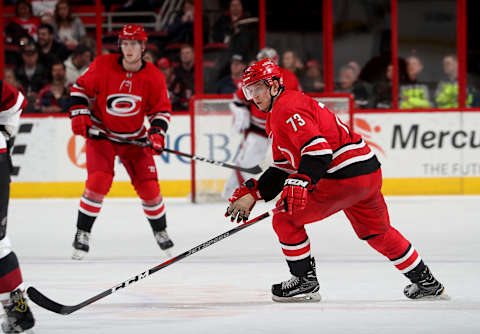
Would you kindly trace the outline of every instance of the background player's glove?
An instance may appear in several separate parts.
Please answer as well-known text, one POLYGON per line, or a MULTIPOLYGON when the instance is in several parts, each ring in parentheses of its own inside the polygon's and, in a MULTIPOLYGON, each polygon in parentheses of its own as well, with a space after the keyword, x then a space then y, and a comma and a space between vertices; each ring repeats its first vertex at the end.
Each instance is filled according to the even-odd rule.
POLYGON ((232 127, 232 131, 235 133, 240 133, 246 130, 250 125, 250 112, 248 108, 248 106, 242 104, 235 101, 231 102, 230 101, 229 107, 234 117, 234 121, 232 127))
POLYGON ((88 109, 84 108, 85 109, 75 109, 71 111, 71 116, 70 114, 71 121, 72 131, 75 135, 79 135, 87 138, 87 134, 88 128, 92 126, 92 122, 90 116, 90 112, 88 109))
POLYGON ((254 179, 249 179, 242 185, 235 190, 233 194, 229 199, 230 204, 225 214, 225 217, 231 216, 232 223, 236 218, 238 223, 243 220, 243 222, 247 220, 250 213, 257 200, 261 199, 261 196, 257 188, 258 182, 254 179))
POLYGON ((291 174, 285 181, 283 189, 280 200, 277 203, 277 207, 283 205, 285 209, 289 214, 293 214, 294 211, 301 210, 305 209, 307 202, 308 192, 313 189, 310 177, 304 174, 291 174))
POLYGON ((166 133, 165 132, 162 128, 158 127, 150 127, 149 131, 148 132, 148 138, 152 145, 153 153, 156 154, 161 154, 165 146, 165 137, 166 133))

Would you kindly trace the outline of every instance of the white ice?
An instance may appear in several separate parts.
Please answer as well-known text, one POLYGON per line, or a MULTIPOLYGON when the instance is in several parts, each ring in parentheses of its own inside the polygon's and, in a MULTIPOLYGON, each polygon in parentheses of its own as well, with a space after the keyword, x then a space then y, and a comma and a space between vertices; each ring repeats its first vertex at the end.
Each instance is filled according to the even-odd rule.
MULTIPOLYGON (((343 333, 347 334, 376 333, 400 334, 411 333, 433 334, 454 333, 480 333, 480 197, 395 197, 387 198, 392 224, 410 240, 438 278, 443 281, 451 301, 410 301, 401 293, 407 280, 385 259, 356 237, 343 213, 308 226, 321 287, 322 301, 316 304, 280 304, 272 302, 269 291, 272 284, 289 278, 289 273, 271 226, 271 219, 260 222, 218 243, 164 269, 141 281, 67 316, 52 313, 32 304, 37 323, 34 333, 229 333, 343 333)), ((75 230, 78 199, 11 200, 8 233, 20 261, 25 283, 34 286, 51 298, 63 304, 76 304, 167 260, 154 240, 138 199, 107 199, 93 228, 91 250, 85 261, 71 261, 71 244, 75 230)), ((168 230, 175 244, 172 254, 178 254, 236 226, 223 217, 226 204, 191 204, 185 200, 167 199, 168 230)), ((266 204, 258 204, 252 216, 260 214, 270 207, 266 204)))

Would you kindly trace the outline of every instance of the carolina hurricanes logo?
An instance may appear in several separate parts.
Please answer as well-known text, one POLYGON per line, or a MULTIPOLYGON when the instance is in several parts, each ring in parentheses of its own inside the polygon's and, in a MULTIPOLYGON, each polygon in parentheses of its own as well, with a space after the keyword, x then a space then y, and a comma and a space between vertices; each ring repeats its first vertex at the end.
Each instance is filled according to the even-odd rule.
POLYGON ((141 105, 142 97, 136 95, 128 94, 112 94, 107 97, 107 103, 106 110, 109 114, 120 117, 127 117, 135 115, 139 113, 141 109, 141 105))
POLYGON ((386 155, 382 147, 377 144, 370 139, 373 132, 380 132, 382 127, 378 126, 378 125, 372 128, 369 123, 365 120, 360 118, 355 118, 354 122, 355 127, 355 131, 359 133, 364 139, 367 144, 372 147, 379 151, 382 155, 386 155))

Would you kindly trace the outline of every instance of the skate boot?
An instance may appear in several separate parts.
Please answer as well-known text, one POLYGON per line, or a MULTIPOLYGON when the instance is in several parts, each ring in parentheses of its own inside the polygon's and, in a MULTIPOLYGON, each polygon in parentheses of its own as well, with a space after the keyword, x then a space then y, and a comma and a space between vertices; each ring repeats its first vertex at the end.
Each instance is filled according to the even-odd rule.
POLYGON ((448 296, 443 294, 444 292, 444 288, 442 284, 437 280, 434 277, 427 266, 420 272, 418 279, 412 283, 406 286, 403 291, 406 297, 412 299, 448 299, 448 296))
POLYGON ((165 231, 167 230, 163 230, 161 231, 154 231, 154 235, 157 242, 161 249, 165 251, 172 247, 174 245, 167 232, 165 231))
POLYGON ((293 275, 289 280, 276 284, 272 285, 272 300, 276 302, 318 302, 322 299, 319 293, 319 284, 316 276, 314 259, 312 256, 311 261, 311 270, 304 276, 298 277, 293 275))
POLYGON ((90 233, 79 229, 77 229, 72 246, 73 246, 74 250, 73 254, 72 255, 72 259, 76 260, 80 260, 84 258, 84 256, 88 253, 89 249, 89 243, 90 233))
POLYGON ((18 289, 10 293, 10 297, 8 301, 3 305, 6 315, 6 319, 1 325, 2 329, 4 333, 21 333, 33 327, 35 323, 33 315, 21 290, 18 289))

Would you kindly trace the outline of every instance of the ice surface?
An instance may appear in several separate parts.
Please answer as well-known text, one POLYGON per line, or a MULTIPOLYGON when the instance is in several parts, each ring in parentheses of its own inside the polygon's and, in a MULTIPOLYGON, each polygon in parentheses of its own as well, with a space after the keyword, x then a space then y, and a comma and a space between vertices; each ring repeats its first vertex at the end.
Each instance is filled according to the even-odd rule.
MULTIPOLYGON (((393 197, 387 199, 392 222, 413 244, 434 273, 445 285, 451 301, 409 301, 403 295, 402 290, 407 281, 394 267, 362 241, 358 240, 343 213, 308 226, 313 253, 317 261, 317 272, 321 286, 322 302, 315 304, 278 304, 270 301, 270 284, 290 278, 269 219, 252 226, 149 277, 68 316, 58 315, 32 305, 37 320, 36 333, 229 333, 332 333, 336 334, 389 333, 455 334, 480 332, 480 242, 479 197, 445 197, 393 197)), ((81 262, 70 260, 78 200, 12 200, 9 215, 8 234, 20 261, 26 286, 33 285, 52 299, 64 304, 77 304, 167 259, 156 244, 138 199, 107 199, 93 228, 91 250, 86 260, 81 262)), ((169 233, 176 245, 172 252, 176 255, 236 226, 223 217, 226 204, 191 204, 184 200, 166 199, 169 233)), ((258 203, 252 216, 265 212, 269 206, 258 203)))

